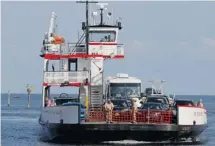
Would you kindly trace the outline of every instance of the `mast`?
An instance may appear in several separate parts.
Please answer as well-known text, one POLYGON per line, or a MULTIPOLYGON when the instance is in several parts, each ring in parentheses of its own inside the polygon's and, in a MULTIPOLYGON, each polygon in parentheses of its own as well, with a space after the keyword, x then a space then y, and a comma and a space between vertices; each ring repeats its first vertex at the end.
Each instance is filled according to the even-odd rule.
POLYGON ((10 91, 8 91, 8 104, 6 105, 10 106, 10 91))
POLYGON ((89 49, 89 22, 88 24, 89 20, 89 3, 99 3, 96 1, 91 1, 85 0, 87 1, 77 1, 77 3, 86 3, 86 28, 85 26, 86 32, 86 39, 85 37, 86 45, 86 52, 88 55, 89 49))
POLYGON ((101 15, 101 20, 100 25, 103 25, 103 8, 100 9, 101 12, 100 17, 101 15))

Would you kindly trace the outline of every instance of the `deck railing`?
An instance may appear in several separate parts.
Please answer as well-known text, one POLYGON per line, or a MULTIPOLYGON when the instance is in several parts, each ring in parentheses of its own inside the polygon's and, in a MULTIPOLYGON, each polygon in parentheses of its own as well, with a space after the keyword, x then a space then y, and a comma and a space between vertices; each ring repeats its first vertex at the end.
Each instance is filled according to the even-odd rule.
MULTIPOLYGON (((139 123, 149 123, 147 124, 153 123, 168 124, 172 123, 172 112, 170 111, 165 111, 153 110, 147 109, 149 110, 138 110, 136 113, 136 122, 139 123)), ((121 123, 132 122, 132 111, 130 110, 126 110, 124 111, 113 111, 112 114, 112 121, 115 123, 121 123)), ((91 122, 105 122, 106 120, 106 115, 104 110, 100 109, 90 109, 88 115, 88 117, 86 121, 91 122)))
POLYGON ((44 75, 44 82, 47 83, 64 83, 66 81, 70 83, 83 83, 87 81, 85 80, 89 78, 89 72, 87 71, 75 71, 73 72, 45 72, 44 75))
MULTIPOLYGON (((124 49, 122 44, 118 44, 115 46, 110 46, 102 45, 98 48, 93 49, 90 51, 94 53, 90 53, 92 54, 107 55, 105 56, 111 55, 115 56, 116 55, 124 55, 124 49)), ((78 46, 75 45, 77 44, 71 43, 67 46, 69 46, 69 54, 73 55, 80 54, 86 54, 86 49, 85 44, 81 44, 78 46)))

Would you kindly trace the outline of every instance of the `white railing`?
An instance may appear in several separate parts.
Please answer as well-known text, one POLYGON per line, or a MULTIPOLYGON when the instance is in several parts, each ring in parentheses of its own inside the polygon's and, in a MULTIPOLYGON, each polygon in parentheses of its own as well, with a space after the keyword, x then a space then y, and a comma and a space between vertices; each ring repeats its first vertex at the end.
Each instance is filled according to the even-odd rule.
MULTIPOLYGON (((92 52, 89 54, 96 54, 109 56, 110 55, 116 56, 117 55, 124 55, 124 50, 123 45, 119 44, 118 43, 115 47, 115 45, 111 46, 102 45, 98 46, 95 48, 89 48, 89 52, 92 52)), ((73 43, 69 44, 69 54, 73 54, 71 55, 78 54, 86 54, 86 46, 85 48, 84 44, 80 44, 80 46, 75 47, 75 44, 71 44, 73 43)))
POLYGON ((81 43, 83 44, 72 43, 68 43, 68 49, 69 47, 68 51, 69 49, 69 54, 73 54, 71 55, 76 54, 86 54, 86 51, 85 44, 81 43))
POLYGON ((123 45, 117 45, 116 54, 119 55, 124 55, 124 50, 123 45))
POLYGON ((66 44, 55 44, 57 45, 53 44, 45 44, 41 49, 41 53, 44 54, 54 54, 58 55, 63 54, 68 54, 68 50, 66 46, 64 45, 66 44))
POLYGON ((87 71, 78 71, 74 72, 45 72, 44 75, 44 82, 50 84, 60 84, 65 82, 66 81, 70 82, 71 83, 82 83, 86 82, 86 79, 89 79, 89 72, 87 71))

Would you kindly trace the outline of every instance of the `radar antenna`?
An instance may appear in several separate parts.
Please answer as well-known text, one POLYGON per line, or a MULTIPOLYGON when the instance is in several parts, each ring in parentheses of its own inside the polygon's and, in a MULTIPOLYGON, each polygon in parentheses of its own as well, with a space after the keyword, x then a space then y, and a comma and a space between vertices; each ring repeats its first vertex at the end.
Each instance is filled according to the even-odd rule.
POLYGON ((108 5, 108 3, 98 3, 96 4, 100 6, 100 10, 99 8, 100 12, 101 20, 100 25, 103 25, 103 11, 108 9, 103 7, 106 5, 108 5))

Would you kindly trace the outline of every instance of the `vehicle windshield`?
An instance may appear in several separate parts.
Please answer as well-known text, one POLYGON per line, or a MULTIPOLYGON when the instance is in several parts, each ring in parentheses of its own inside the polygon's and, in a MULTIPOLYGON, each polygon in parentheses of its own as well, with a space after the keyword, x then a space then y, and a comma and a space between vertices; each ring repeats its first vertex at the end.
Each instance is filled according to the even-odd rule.
POLYGON ((166 102, 165 98, 153 97, 149 98, 147 98, 147 102, 154 102, 158 103, 167 104, 167 100, 166 102))
POLYGON ((134 95, 140 97, 141 88, 141 84, 139 83, 111 83, 110 85, 110 89, 111 97, 124 98, 129 98, 133 96, 134 95))
POLYGON ((126 101, 117 100, 113 100, 110 102, 112 102, 114 106, 119 107, 128 107, 128 105, 126 101))
POLYGON ((160 110, 162 109, 160 105, 160 104, 146 103, 147 104, 143 104, 141 108, 142 109, 149 109, 147 108, 151 109, 160 110))
POLYGON ((115 42, 116 36, 116 32, 114 31, 90 31, 89 34, 89 41, 92 42, 115 42))

